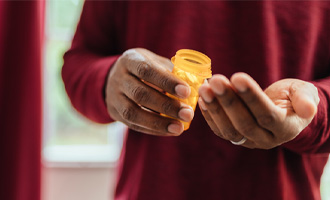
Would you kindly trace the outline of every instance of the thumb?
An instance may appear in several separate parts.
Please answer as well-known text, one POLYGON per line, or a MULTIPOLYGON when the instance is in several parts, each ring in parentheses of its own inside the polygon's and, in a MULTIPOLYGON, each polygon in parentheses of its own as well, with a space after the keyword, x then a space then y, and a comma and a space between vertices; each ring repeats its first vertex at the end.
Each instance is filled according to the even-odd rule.
POLYGON ((312 84, 307 82, 301 81, 298 82, 295 82, 291 85, 290 90, 290 99, 292 103, 293 108, 295 112, 299 117, 307 119, 312 118, 314 117, 317 111, 317 107, 319 102, 318 92, 316 87, 312 84))

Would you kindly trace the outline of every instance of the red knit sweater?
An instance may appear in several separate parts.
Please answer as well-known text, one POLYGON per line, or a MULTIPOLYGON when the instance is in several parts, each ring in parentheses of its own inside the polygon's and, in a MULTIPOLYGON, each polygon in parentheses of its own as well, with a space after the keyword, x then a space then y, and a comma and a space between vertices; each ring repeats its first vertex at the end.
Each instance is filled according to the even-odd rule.
POLYGON ((230 77, 233 73, 241 71, 248 73, 264 88, 276 81, 285 78, 296 78, 307 81, 312 81, 319 89, 320 101, 317 114, 309 126, 302 131, 297 138, 279 147, 269 150, 248 149, 240 146, 235 146, 213 134, 198 109, 190 129, 178 137, 156 137, 132 131, 128 133, 119 165, 116 199, 170 200, 195 199, 226 199, 272 200, 285 199, 289 200, 320 199, 320 178, 330 150, 329 128, 330 68, 330 2, 306 1, 302 2, 270 1, 229 2, 225 1, 149 1, 145 2, 135 1, 97 1, 86 3, 71 48, 64 56, 64 65, 62 73, 67 92, 75 108, 90 119, 102 123, 107 123, 112 121, 107 112, 104 100, 104 86, 107 74, 111 66, 121 53, 129 48, 142 47, 169 58, 179 49, 186 48, 198 50, 208 55, 212 60, 213 74, 220 73, 230 77))

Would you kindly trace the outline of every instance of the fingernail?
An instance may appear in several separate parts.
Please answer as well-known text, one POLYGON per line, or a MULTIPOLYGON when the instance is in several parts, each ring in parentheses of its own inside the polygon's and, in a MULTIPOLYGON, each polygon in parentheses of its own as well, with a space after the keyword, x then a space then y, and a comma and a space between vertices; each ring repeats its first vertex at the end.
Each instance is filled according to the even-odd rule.
POLYGON ((248 78, 246 74, 242 73, 235 73, 231 78, 232 85, 238 90, 236 91, 243 92, 247 91, 248 88, 247 87, 246 81, 243 80, 248 78))
POLYGON ((189 108, 186 107, 182 108, 181 108, 178 114, 178 115, 182 120, 187 122, 191 121, 194 115, 194 113, 192 109, 193 108, 189 108))
POLYGON ((212 102, 214 97, 212 93, 211 95, 211 91, 203 90, 201 90, 200 93, 201 96, 205 102, 210 103, 212 102))
POLYGON ((207 109, 205 104, 201 97, 200 96, 198 102, 200 106, 202 109, 202 110, 206 111, 207 109))
POLYGON ((247 88, 246 84, 245 84, 240 81, 237 81, 233 82, 234 87, 240 92, 244 92, 248 89, 247 88))
POLYGON ((168 126, 168 131, 171 133, 177 134, 181 134, 182 133, 184 128, 182 123, 178 124, 177 123, 173 123, 168 126))
POLYGON ((225 88, 224 89, 224 84, 222 83, 218 84, 215 86, 214 84, 212 88, 212 84, 211 87, 215 94, 219 95, 219 96, 224 94, 225 88))
POLYGON ((189 97, 190 93, 190 87, 180 84, 179 84, 175 87, 175 91, 178 96, 182 98, 186 98, 189 97))

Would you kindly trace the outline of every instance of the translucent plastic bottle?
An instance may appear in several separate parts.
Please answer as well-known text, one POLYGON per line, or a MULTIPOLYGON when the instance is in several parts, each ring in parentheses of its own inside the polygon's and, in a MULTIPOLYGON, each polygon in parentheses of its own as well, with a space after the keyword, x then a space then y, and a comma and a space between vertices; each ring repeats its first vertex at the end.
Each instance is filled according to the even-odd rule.
MULTIPOLYGON (((174 65, 173 71, 172 72, 175 76, 188 83, 191 89, 191 95, 186 99, 180 99, 169 94, 166 94, 171 97, 179 100, 190 106, 195 110, 197 103, 199 97, 198 92, 199 87, 201 86, 206 78, 210 78, 212 76, 211 65, 211 59, 204 54, 197 51, 186 49, 182 49, 177 51, 175 56, 171 60, 174 65)), ((189 128, 191 122, 183 122, 185 131, 189 128)))

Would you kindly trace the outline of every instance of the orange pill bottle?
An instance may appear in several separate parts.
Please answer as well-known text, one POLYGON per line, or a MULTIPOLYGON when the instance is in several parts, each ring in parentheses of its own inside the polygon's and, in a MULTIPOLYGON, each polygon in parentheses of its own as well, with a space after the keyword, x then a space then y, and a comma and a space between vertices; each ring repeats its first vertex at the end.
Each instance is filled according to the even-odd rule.
MULTIPOLYGON (((168 94, 167 95, 180 101, 192 107, 194 111, 196 107, 197 103, 199 97, 198 92, 199 87, 204 83, 205 79, 212 77, 211 64, 211 59, 204 54, 194 50, 184 49, 180 49, 182 50, 177 51, 175 56, 171 60, 174 65, 172 72, 175 76, 189 84, 191 91, 190 96, 186 99, 180 99, 172 95, 168 94)), ((189 127, 191 122, 182 122, 184 126, 184 130, 187 130, 189 127)))

